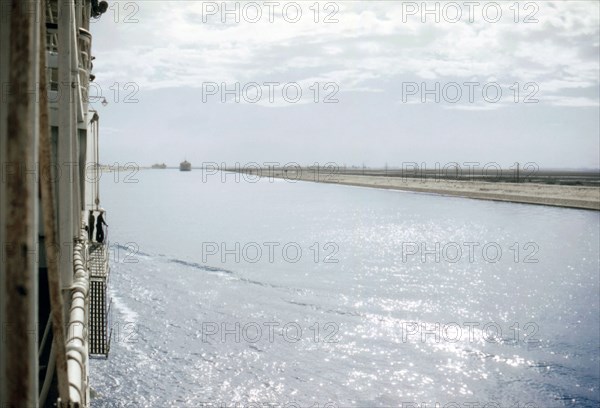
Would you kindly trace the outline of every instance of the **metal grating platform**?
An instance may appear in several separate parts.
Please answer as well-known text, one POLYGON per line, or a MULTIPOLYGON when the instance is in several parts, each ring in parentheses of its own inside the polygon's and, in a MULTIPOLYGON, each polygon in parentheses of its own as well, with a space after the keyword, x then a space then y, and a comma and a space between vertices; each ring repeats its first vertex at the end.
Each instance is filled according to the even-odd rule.
POLYGON ((90 278, 102 278, 107 279, 108 275, 108 260, 106 248, 105 244, 93 243, 89 248, 89 262, 90 278))
POLYGON ((110 349, 110 341, 111 335, 109 317, 110 306, 108 302, 108 289, 109 267, 106 246, 102 244, 94 243, 89 247, 90 294, 90 312, 89 321, 90 327, 89 334, 90 338, 89 345, 89 350, 90 356, 101 357, 107 357, 110 349))

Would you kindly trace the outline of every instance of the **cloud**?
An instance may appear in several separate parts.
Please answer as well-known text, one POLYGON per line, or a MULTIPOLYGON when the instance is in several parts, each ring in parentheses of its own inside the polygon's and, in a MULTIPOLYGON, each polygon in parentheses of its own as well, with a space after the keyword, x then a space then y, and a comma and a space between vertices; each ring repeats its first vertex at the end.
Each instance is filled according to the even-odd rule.
POLYGON ((557 96, 547 96, 544 98, 544 102, 547 102, 555 106, 574 107, 578 108, 585 107, 597 108, 600 107, 600 103, 598 99, 595 99, 587 97, 579 97, 557 96))
MULTIPOLYGON (((258 23, 221 21, 221 14, 206 16, 206 1, 140 1, 135 16, 139 23, 124 23, 122 10, 117 23, 112 9, 92 27, 95 54, 94 73, 106 96, 112 95, 115 84, 137 83, 145 109, 110 105, 110 112, 123 116, 122 127, 143 127, 149 134, 167 122, 184 134, 192 133, 186 117, 201 117, 203 128, 193 128, 196 136, 207 127, 212 138, 197 136, 216 150, 222 141, 274 132, 269 137, 289 137, 290 141, 278 147, 294 146, 293 151, 301 151, 295 140, 308 133, 315 138, 340 137, 335 155, 355 149, 354 158, 378 150, 367 146, 375 128, 387 144, 390 134, 403 135, 392 139, 398 149, 408 145, 424 152, 438 151, 430 144, 404 141, 414 136, 433 141, 447 122, 466 136, 472 131, 468 125, 490 128, 489 118, 494 115, 504 118, 498 128, 509 122, 521 139, 546 137, 548 119, 567 118, 557 132, 552 152, 559 151, 558 143, 571 132, 586 136, 585 143, 569 145, 571 158, 597 151, 597 111, 599 96, 599 2, 519 2, 518 16, 509 8, 515 2, 501 2, 503 14, 500 21, 492 23, 483 18, 480 6, 470 23, 465 9, 459 22, 434 21, 432 16, 423 24, 421 14, 407 15, 406 2, 373 1, 319 2, 319 22, 315 24, 314 2, 301 2, 303 16, 297 23, 291 23, 276 12, 272 23, 265 15, 258 23), (429 87, 436 83, 498 82, 506 92, 506 98, 495 104, 481 102, 432 105, 412 100, 402 104, 402 84, 408 82, 424 83, 429 87), (199 103, 202 86, 208 82, 243 86, 253 82, 260 83, 263 99, 253 104, 242 99, 238 105, 229 96, 225 107, 199 103), (303 89, 302 100, 292 104, 280 99, 273 103, 265 100, 265 82, 298 83, 303 89), (340 104, 312 103, 311 85, 329 83, 338 85, 340 104), (510 86, 519 85, 521 98, 528 95, 524 84, 533 83, 538 86, 540 103, 527 107, 513 102, 510 86), (318 123, 316 118, 335 125, 335 132, 316 126, 300 133, 301 125, 318 123), (251 123, 258 115, 270 126, 254 130, 251 123), (152 125, 133 124, 134 113, 152 125), (327 24, 322 21, 330 14, 340 22, 327 24), (282 117, 289 118, 296 126, 283 123, 282 117), (538 22, 524 23, 528 16, 538 22), (274 117, 264 118, 265 111, 274 117)), ((532 155, 537 155, 541 141, 529 140, 532 155)), ((503 149, 511 155, 515 151, 507 142, 503 149)), ((273 160, 287 153, 278 150, 273 160)), ((451 154, 452 150, 442 149, 440 154, 451 154)), ((382 156, 395 149, 386 147, 382 156)), ((588 160, 597 164, 597 156, 588 160)))
MULTIPOLYGON (((303 81, 315 75, 336 79, 342 90, 374 89, 372 80, 383 76, 394 80, 414 76, 425 80, 464 79, 503 75, 505 81, 540 81, 548 91, 556 92, 569 88, 588 88, 598 86, 598 43, 588 47, 598 36, 598 4, 585 2, 572 4, 540 3, 535 18, 540 22, 531 24, 515 24, 509 7, 503 8, 505 18, 494 25, 479 17, 471 24, 465 19, 453 24, 446 21, 422 23, 420 16, 406 16, 402 4, 353 2, 340 4, 335 16, 339 23, 328 24, 314 22, 315 15, 306 2, 302 7, 303 17, 298 23, 289 23, 275 11, 272 23, 265 16, 257 23, 244 22, 242 11, 240 23, 232 23, 233 17, 227 16, 229 23, 221 23, 222 12, 206 15, 207 2, 141 2, 139 24, 132 25, 120 24, 113 27, 125 40, 99 55, 98 77, 108 83, 132 79, 146 90, 179 87, 201 87, 204 81, 220 82, 284 80, 303 81)), ((533 10, 520 10, 519 19, 524 20, 533 10)), ((318 18, 324 19, 327 13, 322 9, 318 18)), ((241 11, 244 3, 235 2, 235 3, 241 11)))

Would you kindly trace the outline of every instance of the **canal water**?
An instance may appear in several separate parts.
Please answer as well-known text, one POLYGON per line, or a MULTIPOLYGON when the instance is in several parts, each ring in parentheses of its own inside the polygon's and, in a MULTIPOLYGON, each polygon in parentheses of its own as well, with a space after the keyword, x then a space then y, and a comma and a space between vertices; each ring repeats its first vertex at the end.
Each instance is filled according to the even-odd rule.
POLYGON ((111 258, 112 346, 109 360, 93 360, 90 376, 97 407, 421 407, 570 407, 596 407, 600 404, 599 249, 600 218, 597 212, 325 184, 265 179, 258 181, 202 174, 200 169, 185 174, 175 170, 145 170, 135 174, 110 174, 102 176, 102 205, 106 208, 111 258))

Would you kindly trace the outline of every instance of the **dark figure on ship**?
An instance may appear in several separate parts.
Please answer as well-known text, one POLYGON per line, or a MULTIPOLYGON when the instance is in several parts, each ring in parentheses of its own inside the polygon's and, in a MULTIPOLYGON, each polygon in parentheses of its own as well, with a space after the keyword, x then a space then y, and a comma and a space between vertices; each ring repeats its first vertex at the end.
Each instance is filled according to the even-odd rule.
POLYGON ((104 239, 104 234, 103 225, 108 226, 105 222, 103 218, 103 214, 104 213, 100 212, 96 219, 96 241, 99 243, 103 243, 104 239))
POLYGON ((93 237, 95 218, 92 210, 89 210, 88 223, 88 231, 89 241, 91 242, 93 239, 93 237))
POLYGON ((107 11, 108 7, 108 3, 105 1, 91 0, 92 6, 91 11, 91 15, 93 18, 97 18, 107 11))

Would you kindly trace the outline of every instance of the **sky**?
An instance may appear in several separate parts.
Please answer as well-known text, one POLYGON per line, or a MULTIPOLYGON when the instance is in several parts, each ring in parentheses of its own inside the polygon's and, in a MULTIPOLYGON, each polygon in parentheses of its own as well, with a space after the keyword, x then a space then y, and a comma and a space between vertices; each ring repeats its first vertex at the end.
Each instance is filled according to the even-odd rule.
POLYGON ((92 24, 95 82, 90 94, 107 98, 105 107, 94 97, 92 105, 101 116, 101 163, 133 163, 143 166, 165 162, 171 167, 186 159, 196 166, 206 163, 245 164, 252 163, 334 163, 347 166, 394 167, 414 162, 434 167, 435 163, 497 163, 506 168, 515 163, 534 163, 541 168, 600 168, 600 104, 599 3, 595 1, 500 1, 496 2, 460 1, 417 2, 403 1, 242 1, 222 2, 145 0, 141 1, 112 1, 109 10, 92 24))

